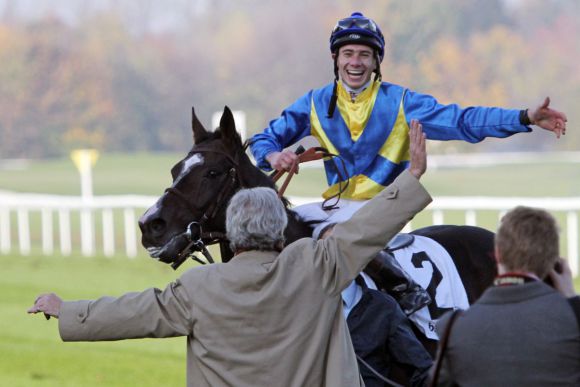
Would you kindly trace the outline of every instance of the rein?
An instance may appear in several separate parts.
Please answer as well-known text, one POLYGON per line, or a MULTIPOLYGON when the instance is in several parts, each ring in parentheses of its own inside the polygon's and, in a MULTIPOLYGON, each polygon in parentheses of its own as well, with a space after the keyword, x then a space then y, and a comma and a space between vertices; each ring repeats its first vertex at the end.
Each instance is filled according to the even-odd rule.
MULTIPOLYGON (((296 172, 300 163, 318 160, 325 158, 329 158, 334 161, 336 170, 339 177, 339 188, 338 193, 324 200, 322 207, 325 210, 330 210, 335 208, 339 200, 341 195, 347 188, 349 184, 349 180, 346 180, 346 183, 343 187, 343 182, 347 173, 346 167, 343 160, 339 155, 331 153, 325 148, 321 147, 313 147, 306 150, 300 145, 295 152, 298 156, 298 160, 293 163, 282 186, 278 191, 278 195, 281 199, 290 181, 296 172), (341 163, 343 174, 334 160, 337 158, 341 163), (337 199, 335 203, 331 205, 326 204, 335 197, 337 199)), ((280 170, 275 172, 270 176, 275 183, 286 173, 286 170, 280 170)))
MULTIPOLYGON (((281 187, 278 191, 278 197, 282 198, 287 187, 290 181, 295 174, 298 168, 298 164, 305 162, 319 160, 329 155, 325 148, 316 147, 310 148, 306 151, 303 146, 299 146, 295 152, 298 156, 298 160, 294 162, 291 168, 288 172, 288 175, 285 179, 281 187)), ((279 170, 272 175, 271 178, 275 183, 283 176, 286 171, 284 170, 279 170)))

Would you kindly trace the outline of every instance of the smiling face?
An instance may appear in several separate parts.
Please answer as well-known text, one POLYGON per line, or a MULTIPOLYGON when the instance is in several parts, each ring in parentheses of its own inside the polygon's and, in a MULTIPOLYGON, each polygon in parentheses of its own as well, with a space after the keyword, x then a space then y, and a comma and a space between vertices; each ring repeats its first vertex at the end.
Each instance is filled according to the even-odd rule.
POLYGON ((337 63, 340 80, 352 89, 357 89, 365 85, 370 79, 373 71, 376 67, 376 62, 373 49, 365 45, 350 44, 344 46, 339 49, 337 63))

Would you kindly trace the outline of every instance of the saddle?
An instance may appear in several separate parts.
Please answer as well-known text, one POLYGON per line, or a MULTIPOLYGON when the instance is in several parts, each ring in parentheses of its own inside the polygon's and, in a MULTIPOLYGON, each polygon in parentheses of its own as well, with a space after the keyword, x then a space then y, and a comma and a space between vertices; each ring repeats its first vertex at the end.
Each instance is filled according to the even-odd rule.
POLYGON ((389 241, 383 250, 387 253, 391 254, 395 251, 407 247, 413 243, 415 238, 414 235, 406 233, 399 233, 393 238, 389 241))

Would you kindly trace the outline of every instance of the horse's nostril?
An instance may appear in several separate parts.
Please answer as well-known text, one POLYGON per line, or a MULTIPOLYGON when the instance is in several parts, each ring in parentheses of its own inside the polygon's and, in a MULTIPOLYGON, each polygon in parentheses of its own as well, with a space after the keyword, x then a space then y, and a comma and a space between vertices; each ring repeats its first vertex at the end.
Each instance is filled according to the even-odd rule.
POLYGON ((160 218, 156 218, 149 222, 149 228, 152 233, 157 235, 161 234, 165 231, 166 227, 166 222, 160 218))

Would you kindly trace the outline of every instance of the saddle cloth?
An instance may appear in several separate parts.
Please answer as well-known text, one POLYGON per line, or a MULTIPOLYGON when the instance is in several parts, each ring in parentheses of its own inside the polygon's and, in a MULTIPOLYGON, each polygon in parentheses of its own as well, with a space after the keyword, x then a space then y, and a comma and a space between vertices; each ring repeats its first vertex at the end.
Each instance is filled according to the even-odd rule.
POLYGON ((469 305, 466 291, 451 256, 442 246, 430 238, 415 235, 412 243, 404 247, 391 251, 403 268, 419 285, 428 290, 432 298, 432 303, 416 312, 409 317, 428 338, 438 340, 435 330, 435 324, 440 315, 441 309, 468 309, 469 305))
MULTIPOLYGON (((466 292, 450 254, 440 244, 429 238, 415 235, 411 244, 407 245, 405 234, 399 234, 387 245, 403 268, 416 282, 429 291, 432 298, 432 303, 411 315, 410 319, 430 339, 438 339, 435 329, 435 324, 440 315, 441 308, 448 309, 467 309, 469 305, 466 292), (420 261, 420 264, 413 264, 413 256, 416 262, 420 261)), ((357 201, 341 199, 334 210, 322 210, 321 202, 309 203, 293 208, 303 220, 320 222, 314 228, 313 237, 318 238, 321 231, 327 225, 331 223, 340 223, 350 218, 353 213, 365 205, 368 201, 357 201)))

